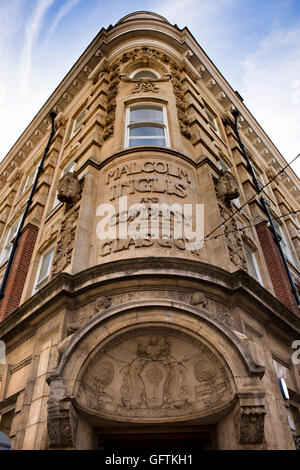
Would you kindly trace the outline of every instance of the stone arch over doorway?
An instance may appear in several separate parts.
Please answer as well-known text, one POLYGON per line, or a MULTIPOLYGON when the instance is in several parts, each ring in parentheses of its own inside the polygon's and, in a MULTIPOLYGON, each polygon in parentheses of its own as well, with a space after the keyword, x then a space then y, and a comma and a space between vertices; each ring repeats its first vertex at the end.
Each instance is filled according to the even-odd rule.
POLYGON ((50 389, 48 405, 48 429, 52 448, 93 448, 93 429, 119 425, 150 426, 154 423, 162 428, 171 424, 190 426, 227 422, 235 436, 235 448, 244 444, 263 444, 264 395, 260 385, 263 368, 254 363, 249 352, 238 335, 222 324, 210 318, 200 309, 177 302, 175 307, 171 301, 155 299, 155 303, 148 301, 133 302, 110 309, 98 315, 71 337, 62 354, 56 371, 49 377, 50 389))

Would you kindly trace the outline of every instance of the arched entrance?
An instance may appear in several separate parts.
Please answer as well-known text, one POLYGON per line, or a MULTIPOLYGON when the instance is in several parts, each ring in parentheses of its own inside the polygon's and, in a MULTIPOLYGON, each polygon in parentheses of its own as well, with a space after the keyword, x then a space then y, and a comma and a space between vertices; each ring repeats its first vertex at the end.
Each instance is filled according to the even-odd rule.
POLYGON ((74 335, 64 352, 56 372, 52 377, 48 407, 48 429, 53 447, 94 448, 108 448, 112 445, 146 447, 155 441, 163 446, 177 446, 179 441, 185 447, 197 445, 206 448, 220 448, 221 426, 229 428, 228 435, 235 439, 233 447, 244 441, 262 441, 260 435, 264 417, 263 394, 260 389, 259 378, 263 370, 254 364, 249 354, 237 336, 222 326, 222 331, 214 320, 208 320, 199 314, 193 315, 184 308, 173 307, 171 323, 170 312, 160 301, 160 305, 127 305, 98 316, 74 335), (251 421, 252 425, 249 435, 242 437, 251 421))

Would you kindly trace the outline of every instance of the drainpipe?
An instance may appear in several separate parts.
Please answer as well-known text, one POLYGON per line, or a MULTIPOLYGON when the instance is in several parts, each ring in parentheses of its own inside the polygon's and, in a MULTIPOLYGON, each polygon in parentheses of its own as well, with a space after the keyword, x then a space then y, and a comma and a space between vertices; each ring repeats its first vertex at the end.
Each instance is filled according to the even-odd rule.
POLYGON ((273 233, 275 242, 278 246, 281 257, 289 280, 291 286, 291 290, 295 297, 299 309, 300 306, 300 298, 296 289, 293 279, 291 275, 290 270, 280 243, 280 239, 277 234, 276 230, 265 199, 262 195, 260 186, 258 182, 251 163, 246 151, 245 147, 241 140, 238 129, 238 118, 239 112, 236 108, 232 113, 235 119, 235 133, 237 137, 244 156, 246 159, 248 165, 248 169, 251 175, 257 192, 264 211, 266 213, 271 229, 273 233))
POLYGON ((54 122, 56 115, 55 111, 50 113, 51 123, 51 132, 45 149, 36 174, 30 195, 28 200, 21 220, 15 237, 14 241, 7 264, 3 279, 1 284, 0 293, 0 301, 4 297, 5 293, 5 289, 15 254, 19 241, 21 234, 22 229, 34 196, 38 181, 40 175, 43 169, 43 165, 51 143, 53 137, 55 132, 54 127, 54 122))

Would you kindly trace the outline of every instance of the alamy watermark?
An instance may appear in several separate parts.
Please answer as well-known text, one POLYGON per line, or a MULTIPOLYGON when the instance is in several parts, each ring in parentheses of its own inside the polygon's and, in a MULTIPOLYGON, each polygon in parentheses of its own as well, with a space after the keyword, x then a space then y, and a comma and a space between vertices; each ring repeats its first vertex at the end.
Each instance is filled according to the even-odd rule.
POLYGON ((294 349, 296 349, 293 353, 291 358, 294 365, 299 365, 300 363, 300 340, 295 340, 294 342, 293 340, 292 347, 294 349))
POLYGON ((108 203, 100 204, 97 209, 96 215, 101 217, 96 228, 97 235, 100 240, 125 240, 129 238, 134 240, 141 239, 166 239, 185 240, 185 250, 198 250, 203 247, 204 229, 204 204, 183 204, 175 203, 171 205, 164 203, 152 203, 148 205, 141 203, 135 203, 128 206, 127 196, 123 196, 119 198, 119 203, 117 208, 112 204, 108 203))

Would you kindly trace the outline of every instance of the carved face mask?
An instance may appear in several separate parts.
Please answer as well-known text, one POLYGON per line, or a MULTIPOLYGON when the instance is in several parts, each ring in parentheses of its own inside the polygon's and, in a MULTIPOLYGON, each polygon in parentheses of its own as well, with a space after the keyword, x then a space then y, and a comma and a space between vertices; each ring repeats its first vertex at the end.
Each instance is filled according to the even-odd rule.
POLYGON ((68 173, 59 181, 58 186, 58 196, 57 194, 58 199, 62 202, 71 203, 75 203, 78 198, 80 191, 80 183, 79 183, 77 175, 73 173, 68 173))

